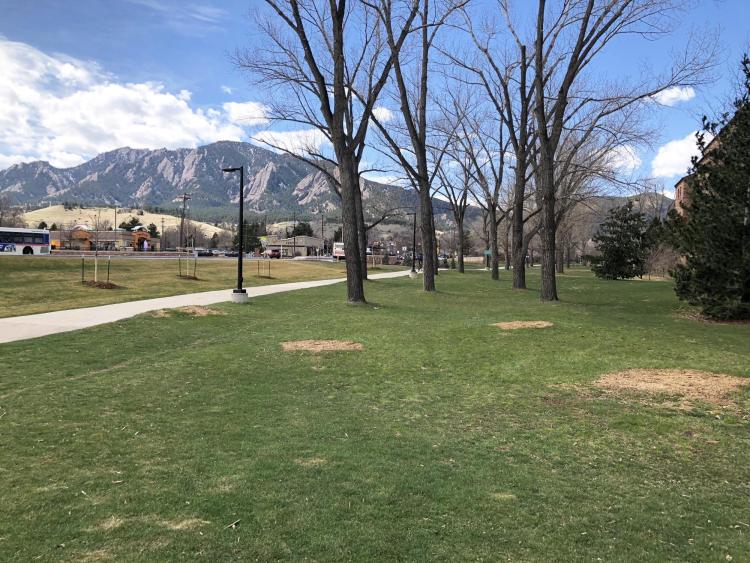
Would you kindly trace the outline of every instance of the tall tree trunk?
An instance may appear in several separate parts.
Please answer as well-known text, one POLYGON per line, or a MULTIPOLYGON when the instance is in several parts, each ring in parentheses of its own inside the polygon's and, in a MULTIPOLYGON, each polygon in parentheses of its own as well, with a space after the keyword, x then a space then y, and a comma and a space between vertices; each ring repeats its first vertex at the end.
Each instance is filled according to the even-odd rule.
POLYGON ((555 261, 556 273, 563 274, 564 272, 564 248, 563 244, 558 244, 556 250, 556 259, 555 261))
POLYGON ((540 169, 542 197, 541 226, 540 232, 542 246, 541 269, 541 283, 540 300, 545 301, 558 301, 556 283, 555 263, 556 259, 556 225, 555 200, 553 170, 551 164, 544 156, 540 154, 540 169))
POLYGON ((367 232, 364 217, 364 215, 359 177, 357 177, 358 184, 354 194, 357 216, 357 232, 358 246, 360 257, 360 262, 363 280, 367 280, 368 275, 367 256, 367 232))
POLYGON ((458 252, 458 273, 465 273, 464 262, 464 251, 465 237, 463 227, 463 218, 457 218, 456 220, 459 231, 459 235, 458 239, 459 243, 458 252))
POLYGON ((524 198, 525 184, 524 180, 516 178, 515 184, 512 220, 512 249, 513 271, 513 283, 512 287, 515 289, 526 289, 526 254, 528 243, 524 244, 524 222, 523 218, 524 210, 524 198))
POLYGON ((359 223, 357 211, 356 194, 360 189, 356 168, 353 157, 346 151, 337 151, 337 157, 341 187, 342 205, 342 228, 347 274, 347 299, 349 303, 355 304, 366 303, 365 299, 359 239, 359 223))
POLYGON ((434 249, 433 253, 435 261, 435 271, 434 269, 435 276, 439 276, 439 266, 440 268, 439 259, 439 254, 437 232, 436 232, 434 211, 431 213, 432 223, 432 228, 434 244, 433 249, 434 249))
POLYGON ((510 271, 511 261, 510 236, 510 225, 505 227, 504 236, 504 267, 506 271, 510 271))
POLYGON ((424 290, 430 292, 435 290, 435 244, 432 213, 433 215, 429 185, 422 185, 420 191, 421 216, 420 221, 422 238, 423 270, 423 278, 424 290))
POLYGON ((496 219, 497 211, 495 207, 491 205, 489 208, 488 219, 489 237, 491 256, 491 280, 499 280, 499 262, 498 239, 498 227, 496 219))
POLYGON ((565 251, 566 265, 569 270, 571 266, 571 246, 572 246, 570 241, 569 240, 566 244, 565 251))

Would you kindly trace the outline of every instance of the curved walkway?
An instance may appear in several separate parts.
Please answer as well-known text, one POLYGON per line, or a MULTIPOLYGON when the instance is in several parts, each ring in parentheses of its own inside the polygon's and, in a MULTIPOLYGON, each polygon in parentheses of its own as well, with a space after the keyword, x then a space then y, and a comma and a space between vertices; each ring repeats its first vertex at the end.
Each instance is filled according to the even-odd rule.
MULTIPOLYGON (((6 318, 0 318, 0 343, 5 343, 35 338, 43 336, 77 330, 129 318, 142 313, 161 309, 191 306, 203 306, 230 301, 232 290, 222 290, 178 295, 152 299, 126 302, 94 307, 65 310, 39 314, 6 318)), ((253 297, 335 284, 346 281, 345 277, 325 280, 310 281, 251 287, 246 288, 249 297, 253 297)), ((409 275, 409 270, 369 275, 371 280, 394 278, 409 275)))

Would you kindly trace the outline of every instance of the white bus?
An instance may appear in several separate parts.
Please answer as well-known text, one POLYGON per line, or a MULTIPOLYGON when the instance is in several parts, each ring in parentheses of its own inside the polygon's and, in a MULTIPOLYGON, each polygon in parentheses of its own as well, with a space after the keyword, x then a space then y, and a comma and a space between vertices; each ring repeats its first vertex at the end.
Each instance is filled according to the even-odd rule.
POLYGON ((49 230, 45 229, 33 229, 6 227, 0 227, 0 256, 5 255, 50 255, 50 237, 49 230))

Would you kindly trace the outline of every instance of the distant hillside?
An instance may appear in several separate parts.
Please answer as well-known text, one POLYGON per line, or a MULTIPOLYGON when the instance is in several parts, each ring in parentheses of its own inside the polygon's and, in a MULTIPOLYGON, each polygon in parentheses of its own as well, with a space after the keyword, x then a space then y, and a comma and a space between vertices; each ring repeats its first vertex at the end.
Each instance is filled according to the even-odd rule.
MULTIPOLYGON (((136 217, 143 225, 155 224, 160 232, 163 224, 165 229, 178 228, 180 223, 180 218, 172 215, 144 212, 138 209, 118 208, 116 216, 114 208, 100 208, 94 207, 66 209, 61 205, 54 205, 25 213, 23 218, 30 227, 35 227, 42 221, 46 222, 49 227, 56 223, 58 226, 80 224, 87 224, 93 227, 96 217, 100 220, 109 222, 110 226, 116 226, 132 217, 136 217)), ((207 236, 211 236, 215 233, 221 235, 229 232, 224 229, 200 221, 191 221, 191 225, 198 228, 207 236)))
MULTIPOLYGON (((217 209, 235 207, 239 199, 239 189, 237 176, 224 174, 221 168, 245 165, 245 198, 247 211, 261 213, 276 212, 335 213, 339 208, 338 197, 329 189, 325 176, 313 167, 289 155, 279 154, 248 143, 223 141, 193 149, 155 150, 122 148, 102 154, 74 168, 59 169, 46 162, 38 162, 18 164, 0 172, 0 193, 10 196, 14 203, 36 205, 77 202, 93 205, 147 206, 176 207, 179 196, 186 192, 192 196, 191 205, 193 209, 217 209)), ((364 181, 364 196, 375 208, 380 203, 387 206, 398 204, 406 205, 414 201, 413 192, 396 187, 364 181)))

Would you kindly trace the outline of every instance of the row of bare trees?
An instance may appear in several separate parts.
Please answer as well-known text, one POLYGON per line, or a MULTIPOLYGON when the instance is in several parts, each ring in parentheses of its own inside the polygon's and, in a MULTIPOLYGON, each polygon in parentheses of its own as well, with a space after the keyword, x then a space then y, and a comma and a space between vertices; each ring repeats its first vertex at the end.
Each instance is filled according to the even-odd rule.
MULTIPOLYGON (((690 38, 684 52, 673 57, 670 68, 631 79, 606 76, 598 62, 605 50, 660 36, 670 29, 670 19, 679 16, 680 0, 268 0, 256 16, 264 41, 236 54, 236 63, 275 92, 269 108, 272 119, 312 129, 325 142, 312 142, 302 150, 268 143, 312 164, 325 175, 341 200, 349 303, 364 303, 368 214, 361 175, 377 170, 397 170, 418 195, 425 291, 434 291, 437 271, 434 201, 436 197, 450 206, 460 240, 470 204, 482 208, 487 229, 492 279, 499 279, 501 237, 513 268, 513 288, 526 289, 525 268, 529 244, 537 235, 541 241, 542 301, 557 301, 556 270, 564 262, 558 236, 568 245, 575 208, 607 186, 622 186, 634 181, 624 173, 636 147, 648 141, 652 132, 645 126, 656 95, 671 88, 702 84, 713 61, 714 49, 709 37, 690 38), (383 168, 372 165, 371 160, 388 163, 383 168)), ((463 271, 463 244, 459 242, 459 271, 463 271)), ((378 211, 381 221, 393 210, 378 211)))

